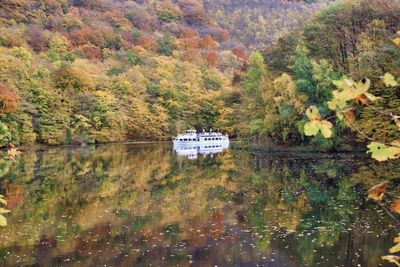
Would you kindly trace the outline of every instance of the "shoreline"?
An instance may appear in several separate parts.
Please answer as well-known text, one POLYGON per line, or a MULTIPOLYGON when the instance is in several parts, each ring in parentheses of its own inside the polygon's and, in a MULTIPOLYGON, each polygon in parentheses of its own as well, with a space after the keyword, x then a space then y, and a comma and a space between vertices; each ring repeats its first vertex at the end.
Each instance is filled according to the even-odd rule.
MULTIPOLYGON (((248 150, 249 152, 262 153, 271 153, 275 154, 279 153, 286 154, 290 153, 297 154, 306 154, 310 153, 317 154, 353 154, 366 153, 365 147, 361 145, 344 145, 333 150, 322 150, 311 146, 291 145, 264 144, 254 143, 242 143, 242 140, 234 139, 236 140, 230 140, 230 149, 239 150, 248 150)), ((21 151, 43 151, 53 149, 67 149, 65 148, 74 149, 113 145, 141 145, 145 144, 149 145, 164 144, 172 144, 172 141, 144 140, 146 141, 133 141, 115 142, 111 142, 92 144, 69 144, 53 145, 41 144, 27 145, 15 146, 21 151)), ((4 152, 8 148, 1 148, 4 152)))

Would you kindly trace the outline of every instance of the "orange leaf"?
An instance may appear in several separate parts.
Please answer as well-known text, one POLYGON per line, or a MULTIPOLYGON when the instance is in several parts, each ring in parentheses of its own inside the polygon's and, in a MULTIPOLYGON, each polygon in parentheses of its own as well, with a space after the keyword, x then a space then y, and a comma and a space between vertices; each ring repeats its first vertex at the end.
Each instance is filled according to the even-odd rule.
POLYGON ((358 105, 364 105, 368 103, 369 101, 369 100, 365 94, 361 94, 363 95, 359 95, 355 100, 358 105))
POLYGON ((388 182, 386 181, 384 182, 374 186, 370 189, 368 191, 368 199, 372 199, 378 202, 380 202, 383 200, 385 191, 388 185, 388 182))
POLYGON ((394 199, 392 203, 391 209, 393 212, 400 213, 400 199, 394 199))

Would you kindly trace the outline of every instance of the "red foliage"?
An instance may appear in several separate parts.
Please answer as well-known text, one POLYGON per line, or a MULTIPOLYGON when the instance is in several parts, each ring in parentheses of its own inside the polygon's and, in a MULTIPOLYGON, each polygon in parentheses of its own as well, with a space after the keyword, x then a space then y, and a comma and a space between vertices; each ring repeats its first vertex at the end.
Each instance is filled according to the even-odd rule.
POLYGON ((128 18, 135 27, 136 28, 142 31, 148 32, 152 32, 159 28, 159 22, 158 18, 151 15, 145 10, 141 10, 139 9, 134 12, 130 14, 128 14, 128 18))
POLYGON ((103 56, 102 49, 99 48, 95 46, 91 45, 86 45, 82 47, 82 51, 83 51, 86 57, 87 58, 93 60, 102 60, 103 58, 103 56))
POLYGON ((35 25, 29 25, 26 32, 27 36, 27 42, 32 48, 35 52, 40 52, 44 51, 47 47, 48 42, 48 38, 45 36, 44 31, 37 26, 35 25))
POLYGON ((218 66, 219 62, 219 58, 217 52, 215 51, 211 51, 207 53, 204 57, 205 61, 211 66, 214 67, 218 66))
POLYGON ((180 48, 185 49, 193 48, 195 49, 199 49, 200 47, 201 38, 197 37, 193 37, 195 38, 184 38, 179 40, 179 44, 180 48))
POLYGON ((203 37, 200 43, 200 47, 206 49, 216 49, 220 46, 219 45, 210 35, 207 35, 203 37))
POLYGON ((248 53, 246 51, 243 47, 236 47, 231 50, 234 55, 236 55, 236 57, 244 61, 248 61, 249 57, 248 53))
POLYGON ((102 33, 101 32, 90 27, 84 27, 86 28, 75 30, 73 31, 68 34, 68 37, 72 44, 76 47, 91 43, 92 44, 101 48, 104 48, 104 38, 102 33))
POLYGON ((14 110, 17 106, 19 102, 20 98, 18 94, 12 91, 9 87, 4 84, 0 83, 0 108, 2 112, 6 112, 14 110))
POLYGON ((12 185, 8 184, 6 188, 7 196, 7 209, 13 209, 17 207, 23 202, 24 196, 23 191, 21 187, 16 185, 12 185))
POLYGON ((182 38, 186 38, 199 37, 199 35, 198 31, 197 31, 193 29, 184 27, 185 28, 181 28, 179 32, 179 37, 182 38))
POLYGON ((182 54, 182 58, 185 62, 186 61, 193 63, 197 63, 201 61, 201 56, 198 49, 190 48, 183 52, 182 54))
POLYGON ((178 4, 183 12, 183 15, 185 20, 188 24, 193 25, 207 26, 211 24, 211 20, 207 13, 205 11, 203 7, 198 1, 194 0, 178 0, 178 4))
POLYGON ((226 30, 218 27, 214 27, 209 30, 209 34, 217 41, 220 43, 227 41, 231 38, 230 37, 229 31, 226 30))
POLYGON ((68 38, 71 42, 73 45, 73 46, 77 47, 88 43, 88 41, 86 37, 86 28, 83 29, 75 30, 69 33, 68 38))
POLYGON ((151 36, 149 35, 141 35, 137 40, 136 45, 140 46, 145 49, 151 51, 156 51, 158 47, 157 41, 151 36))

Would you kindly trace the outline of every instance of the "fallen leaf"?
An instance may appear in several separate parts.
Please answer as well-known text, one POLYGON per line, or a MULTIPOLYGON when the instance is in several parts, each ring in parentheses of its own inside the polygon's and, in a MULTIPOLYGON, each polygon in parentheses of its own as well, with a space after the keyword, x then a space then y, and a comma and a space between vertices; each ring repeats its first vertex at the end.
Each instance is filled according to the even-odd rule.
POLYGON ((383 200, 385 191, 389 183, 386 181, 374 186, 370 189, 368 191, 368 199, 372 199, 376 201, 380 202, 383 200))

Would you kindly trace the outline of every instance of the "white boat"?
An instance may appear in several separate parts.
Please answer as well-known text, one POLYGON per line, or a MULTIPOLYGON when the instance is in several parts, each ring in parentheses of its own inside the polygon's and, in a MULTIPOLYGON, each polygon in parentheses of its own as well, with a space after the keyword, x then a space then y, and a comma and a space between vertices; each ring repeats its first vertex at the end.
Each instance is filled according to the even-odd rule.
POLYGON ((174 144, 174 150, 178 156, 185 156, 191 159, 196 159, 198 154, 204 155, 208 155, 217 154, 222 152, 229 147, 229 139, 228 135, 223 135, 222 133, 212 132, 203 132, 198 134, 195 130, 190 130, 185 133, 178 135, 173 142, 174 144))
POLYGON ((200 146, 206 148, 216 148, 216 145, 228 146, 229 144, 229 139, 228 135, 223 135, 222 133, 216 132, 211 132, 213 131, 207 132, 198 133, 194 130, 188 130, 183 134, 179 134, 173 141, 174 145, 195 145, 200 146))

